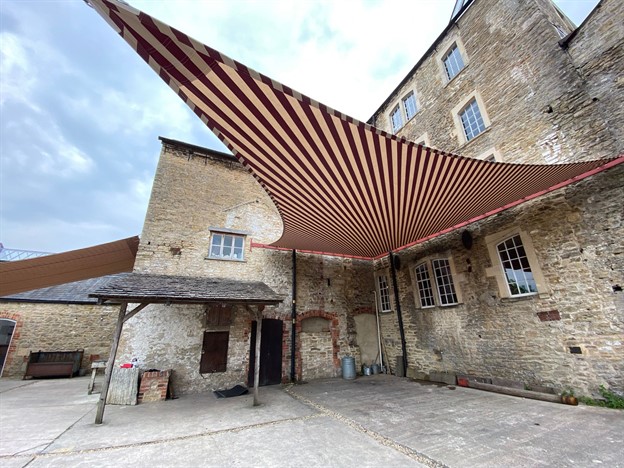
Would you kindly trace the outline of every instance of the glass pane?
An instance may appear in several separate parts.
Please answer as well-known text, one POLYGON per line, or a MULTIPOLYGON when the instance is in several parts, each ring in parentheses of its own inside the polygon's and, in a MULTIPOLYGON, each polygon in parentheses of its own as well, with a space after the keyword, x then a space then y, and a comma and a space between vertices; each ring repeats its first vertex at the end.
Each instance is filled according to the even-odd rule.
POLYGON ((220 246, 216 245, 213 245, 211 248, 210 256, 213 257, 219 257, 220 255, 220 246))
POLYGON ((233 258, 237 259, 242 260, 243 256, 243 250, 242 248, 234 247, 233 252, 233 258))
POLYGON ((215 245, 221 245, 223 236, 220 234, 215 234, 213 236, 212 243, 213 247, 215 245))
POLYGON ((233 242, 233 236, 227 235, 225 235, 224 238, 224 246, 231 247, 233 242))
POLYGON ((234 238, 234 246, 238 248, 242 248, 244 243, 244 238, 239 236, 238 236, 234 238))
POLYGON ((223 256, 226 257, 230 257, 232 252, 232 248, 229 246, 224 246, 223 249, 223 256))

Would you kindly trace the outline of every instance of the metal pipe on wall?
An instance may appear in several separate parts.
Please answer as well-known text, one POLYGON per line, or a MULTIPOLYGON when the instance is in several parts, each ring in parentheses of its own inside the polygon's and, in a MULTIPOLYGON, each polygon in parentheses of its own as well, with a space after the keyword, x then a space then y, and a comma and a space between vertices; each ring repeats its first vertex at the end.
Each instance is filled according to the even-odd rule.
POLYGON ((297 288, 296 275, 296 262, 297 258, 296 254, 296 250, 292 249, 292 289, 291 326, 291 365, 290 378, 291 382, 295 382, 295 363, 296 341, 296 292, 297 288))
POLYGON ((405 336, 399 297, 398 285, 395 265, 393 252, 390 249, 389 254, 390 267, 392 276, 395 301, 399 328, 401 341, 403 362, 403 368, 406 375, 407 373, 407 356, 405 336))

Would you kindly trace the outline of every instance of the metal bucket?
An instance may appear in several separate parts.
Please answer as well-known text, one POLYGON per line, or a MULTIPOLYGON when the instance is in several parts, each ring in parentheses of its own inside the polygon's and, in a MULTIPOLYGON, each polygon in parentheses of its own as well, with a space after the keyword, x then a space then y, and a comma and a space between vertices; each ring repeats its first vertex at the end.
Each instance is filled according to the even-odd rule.
POLYGON ((379 364, 372 364, 371 369, 371 371, 373 375, 378 374, 381 372, 381 369, 379 364))
POLYGON ((362 368, 362 373, 367 376, 370 376, 372 371, 371 372, 371 367, 363 365, 362 368))
POLYGON ((342 375, 343 379, 350 380, 355 379, 356 375, 355 364, 355 358, 351 356, 346 356, 342 358, 342 375))

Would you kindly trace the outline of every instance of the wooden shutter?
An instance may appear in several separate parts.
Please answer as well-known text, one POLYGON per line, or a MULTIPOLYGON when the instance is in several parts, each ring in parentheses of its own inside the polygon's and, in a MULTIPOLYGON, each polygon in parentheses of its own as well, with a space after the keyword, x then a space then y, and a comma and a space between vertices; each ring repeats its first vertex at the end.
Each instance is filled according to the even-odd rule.
POLYGON ((225 331, 214 332, 210 331, 205 331, 204 335, 202 353, 200 363, 200 373, 206 373, 225 372, 227 367, 227 360, 229 337, 229 332, 225 331))

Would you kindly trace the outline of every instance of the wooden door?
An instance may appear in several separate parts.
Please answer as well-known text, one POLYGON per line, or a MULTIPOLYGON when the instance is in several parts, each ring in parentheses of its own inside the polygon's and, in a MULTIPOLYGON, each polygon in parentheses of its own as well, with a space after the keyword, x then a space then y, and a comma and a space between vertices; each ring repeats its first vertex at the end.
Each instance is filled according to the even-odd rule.
POLYGON ((204 335, 202 352, 200 362, 200 373, 206 373, 225 372, 227 368, 227 358, 229 339, 229 332, 225 331, 220 331, 216 332, 212 331, 205 331, 204 335))
MULTIPOLYGON (((272 385, 281 383, 282 371, 282 342, 283 324, 282 320, 272 319, 263 319, 262 324, 260 350, 259 386, 272 385)), ((254 384, 256 337, 257 322, 253 320, 252 325, 250 349, 250 362, 248 378, 248 384, 251 388, 254 384)))

